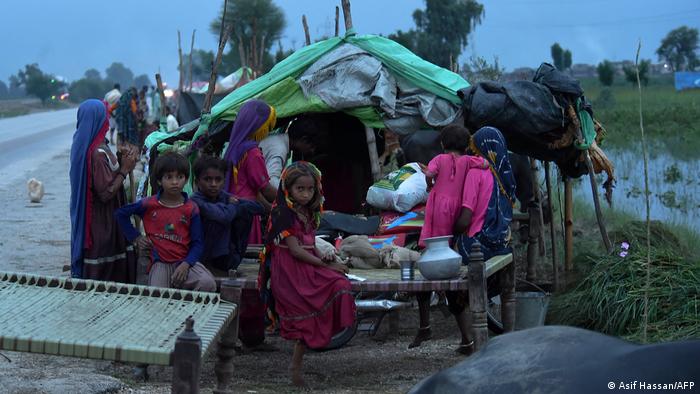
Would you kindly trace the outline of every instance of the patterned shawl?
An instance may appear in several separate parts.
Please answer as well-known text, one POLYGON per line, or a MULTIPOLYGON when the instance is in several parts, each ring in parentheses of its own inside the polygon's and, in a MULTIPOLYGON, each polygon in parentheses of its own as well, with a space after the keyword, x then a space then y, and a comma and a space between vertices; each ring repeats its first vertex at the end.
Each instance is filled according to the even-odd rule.
POLYGON ((473 135, 470 148, 478 155, 486 159, 494 178, 494 187, 489 202, 483 227, 476 237, 483 246, 491 250, 497 250, 507 246, 509 235, 509 226, 512 219, 512 211, 515 198, 515 180, 508 157, 508 151, 504 137, 498 129, 486 126, 480 129, 473 135))

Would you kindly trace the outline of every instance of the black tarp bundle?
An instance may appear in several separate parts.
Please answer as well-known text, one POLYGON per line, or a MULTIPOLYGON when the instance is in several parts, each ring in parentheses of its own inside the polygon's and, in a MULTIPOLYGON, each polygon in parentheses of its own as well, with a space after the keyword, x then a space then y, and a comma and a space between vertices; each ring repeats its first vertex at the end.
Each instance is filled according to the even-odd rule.
POLYGON ((516 81, 503 83, 491 82, 482 82, 457 92, 463 103, 465 125, 473 131, 485 126, 492 126, 498 128, 504 134, 510 151, 528 156, 540 160, 555 162, 566 176, 577 177, 587 173, 586 166, 579 159, 582 152, 572 145, 552 150, 551 145, 561 139, 570 121, 566 116, 565 109, 579 98, 583 98, 583 92, 578 81, 559 71, 547 63, 543 63, 537 71, 532 81, 516 81))
MULTIPOLYGON (((178 121, 181 125, 200 118, 202 108, 206 93, 202 93, 180 92, 178 99, 177 112, 175 115, 178 121)), ((212 101, 212 105, 215 105, 228 94, 214 94, 212 101)))

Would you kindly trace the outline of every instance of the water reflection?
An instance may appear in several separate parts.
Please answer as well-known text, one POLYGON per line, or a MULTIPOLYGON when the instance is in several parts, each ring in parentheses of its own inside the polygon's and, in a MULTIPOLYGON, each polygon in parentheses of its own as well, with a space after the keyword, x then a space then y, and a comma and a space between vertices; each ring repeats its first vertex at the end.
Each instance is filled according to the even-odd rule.
MULTIPOLYGON (((651 196, 651 215, 652 219, 688 226, 696 231, 700 232, 700 175, 700 160, 680 160, 671 156, 662 144, 654 144, 650 147, 649 168, 649 184, 651 196)), ((613 194, 613 200, 614 208, 634 214, 640 218, 644 218, 646 214, 644 194, 644 174, 641 145, 637 145, 627 149, 606 149, 607 154, 614 164, 618 181, 613 194)), ((576 196, 591 201, 590 185, 587 179, 582 177, 581 182, 576 182, 575 191, 576 196)))

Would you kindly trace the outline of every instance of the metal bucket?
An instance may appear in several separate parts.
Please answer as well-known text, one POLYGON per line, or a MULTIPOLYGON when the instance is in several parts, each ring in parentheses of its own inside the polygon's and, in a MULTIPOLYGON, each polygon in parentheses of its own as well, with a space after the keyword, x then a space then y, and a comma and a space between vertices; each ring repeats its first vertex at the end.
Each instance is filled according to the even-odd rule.
POLYGON ((541 291, 534 292, 515 292, 516 302, 516 309, 515 330, 521 330, 534 327, 543 326, 544 324, 550 299, 550 294, 541 289, 539 286, 526 282, 541 291))

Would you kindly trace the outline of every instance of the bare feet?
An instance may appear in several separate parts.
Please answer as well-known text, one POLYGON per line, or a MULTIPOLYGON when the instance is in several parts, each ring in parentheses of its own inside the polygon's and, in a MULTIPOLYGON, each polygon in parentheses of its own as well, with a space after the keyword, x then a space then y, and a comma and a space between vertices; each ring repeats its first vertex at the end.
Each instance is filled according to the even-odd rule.
POLYGON ((298 368, 290 367, 289 372, 290 370, 291 380, 292 384, 296 387, 304 389, 309 389, 309 387, 304 380, 302 375, 301 368, 298 368))
POLYGON ((426 326, 428 327, 419 328, 417 333, 412 343, 410 344, 409 344, 408 348, 412 348, 420 346, 423 342, 431 339, 432 338, 432 334, 430 326, 426 326))
POLYGON ((474 353, 474 342, 473 340, 467 343, 462 342, 457 349, 456 352, 460 354, 468 356, 474 353))

